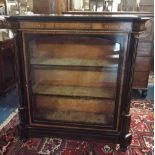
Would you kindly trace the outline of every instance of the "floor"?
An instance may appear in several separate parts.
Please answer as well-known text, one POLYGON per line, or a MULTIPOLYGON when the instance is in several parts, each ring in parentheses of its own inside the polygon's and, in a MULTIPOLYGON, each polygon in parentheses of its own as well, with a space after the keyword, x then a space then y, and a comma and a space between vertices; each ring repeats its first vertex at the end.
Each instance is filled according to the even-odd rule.
MULTIPOLYGON (((18 88, 14 89, 9 92, 5 96, 1 97, 0 98, 0 124, 1 124, 9 117, 11 113, 15 112, 18 106, 19 101, 18 94, 18 89, 16 89, 18 88)), ((149 84, 148 87, 148 93, 146 97, 146 99, 149 99, 154 100, 154 86, 153 84, 149 84)), ((136 90, 134 90, 132 94, 132 97, 133 99, 142 98, 141 96, 141 92, 136 90)))
POLYGON ((145 98, 141 96, 141 91, 137 90, 133 90, 132 93, 132 98, 135 99, 139 99, 139 98, 143 99, 154 100, 154 85, 152 84, 148 84, 148 88, 147 95, 145 98))
POLYGON ((19 102, 18 93, 18 89, 16 88, 12 90, 11 90, 6 94, 4 95, 6 96, 1 96, 0 99, 0 124, 4 122, 9 116, 11 114, 16 111, 17 107, 18 109, 19 102))

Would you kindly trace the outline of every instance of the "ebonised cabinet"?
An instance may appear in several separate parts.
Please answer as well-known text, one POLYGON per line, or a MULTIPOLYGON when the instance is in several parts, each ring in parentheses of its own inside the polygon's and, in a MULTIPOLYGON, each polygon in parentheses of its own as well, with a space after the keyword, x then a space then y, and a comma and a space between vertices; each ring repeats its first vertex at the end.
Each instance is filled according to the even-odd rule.
POLYGON ((21 90, 21 99, 19 111, 20 119, 20 133, 21 138, 35 137, 40 136, 58 136, 71 138, 92 139, 104 140, 120 144, 123 151, 131 142, 132 137, 129 132, 130 124, 130 115, 129 111, 130 103, 130 94, 136 54, 137 40, 139 33, 145 29, 145 22, 148 18, 133 16, 127 16, 123 15, 115 16, 59 16, 51 15, 47 16, 43 15, 37 16, 16 16, 6 17, 6 25, 14 30, 17 34, 19 70, 19 82, 21 90))

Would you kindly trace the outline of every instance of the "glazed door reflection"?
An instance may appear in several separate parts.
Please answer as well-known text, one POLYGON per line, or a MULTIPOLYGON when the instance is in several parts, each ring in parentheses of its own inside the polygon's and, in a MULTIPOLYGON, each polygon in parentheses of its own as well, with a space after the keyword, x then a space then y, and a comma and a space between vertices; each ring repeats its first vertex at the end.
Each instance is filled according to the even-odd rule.
POLYGON ((33 120, 36 121, 74 122, 78 123, 99 124, 113 126, 115 106, 119 63, 120 59, 120 44, 116 42, 113 42, 109 39, 98 37, 84 36, 56 35, 58 36, 50 35, 46 35, 42 34, 38 35, 33 34, 27 37, 28 51, 30 58, 30 72, 31 88, 33 96, 32 101, 33 120))

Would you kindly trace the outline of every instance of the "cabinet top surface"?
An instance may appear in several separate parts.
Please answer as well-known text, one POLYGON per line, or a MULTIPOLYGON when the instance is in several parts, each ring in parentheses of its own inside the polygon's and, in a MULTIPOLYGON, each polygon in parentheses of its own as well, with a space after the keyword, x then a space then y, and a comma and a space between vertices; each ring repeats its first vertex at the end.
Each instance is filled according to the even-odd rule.
POLYGON ((143 17, 136 15, 124 15, 126 14, 120 15, 58 15, 52 14, 48 15, 34 14, 36 15, 32 14, 34 15, 28 15, 12 16, 7 16, 6 18, 9 20, 21 21, 25 20, 28 21, 126 21, 124 22, 128 21, 132 22, 137 21, 145 21, 149 19, 148 17, 143 17))
POLYGON ((132 16, 135 15, 133 16, 144 17, 154 17, 154 13, 152 12, 137 12, 131 11, 133 12, 129 11, 131 12, 127 11, 123 11, 113 12, 105 12, 107 11, 101 12, 87 11, 67 11, 62 13, 65 15, 69 14, 72 15, 70 14, 75 15, 103 15, 101 16, 108 15, 118 15, 118 16, 122 15, 120 16, 125 15, 131 16, 132 14, 132 16))

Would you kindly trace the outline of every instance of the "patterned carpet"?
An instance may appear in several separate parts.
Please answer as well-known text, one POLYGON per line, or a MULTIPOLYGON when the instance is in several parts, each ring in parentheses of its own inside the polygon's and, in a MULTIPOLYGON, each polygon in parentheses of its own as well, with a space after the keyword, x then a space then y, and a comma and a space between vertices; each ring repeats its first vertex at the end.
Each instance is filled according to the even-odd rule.
POLYGON ((14 116, 14 117, 0 132, 0 155, 107 155, 105 154, 112 155, 153 155, 154 150, 153 146, 154 142, 153 135, 154 128, 153 105, 153 101, 147 100, 133 100, 131 104, 131 113, 132 117, 131 126, 131 132, 133 136, 132 144, 128 147, 128 149, 125 153, 120 151, 119 146, 120 145, 115 145, 111 144, 94 142, 82 141, 78 141, 68 140, 57 138, 37 138, 29 139, 27 142, 23 143, 22 142, 18 140, 18 133, 16 127, 19 121, 18 119, 18 115, 14 116))

